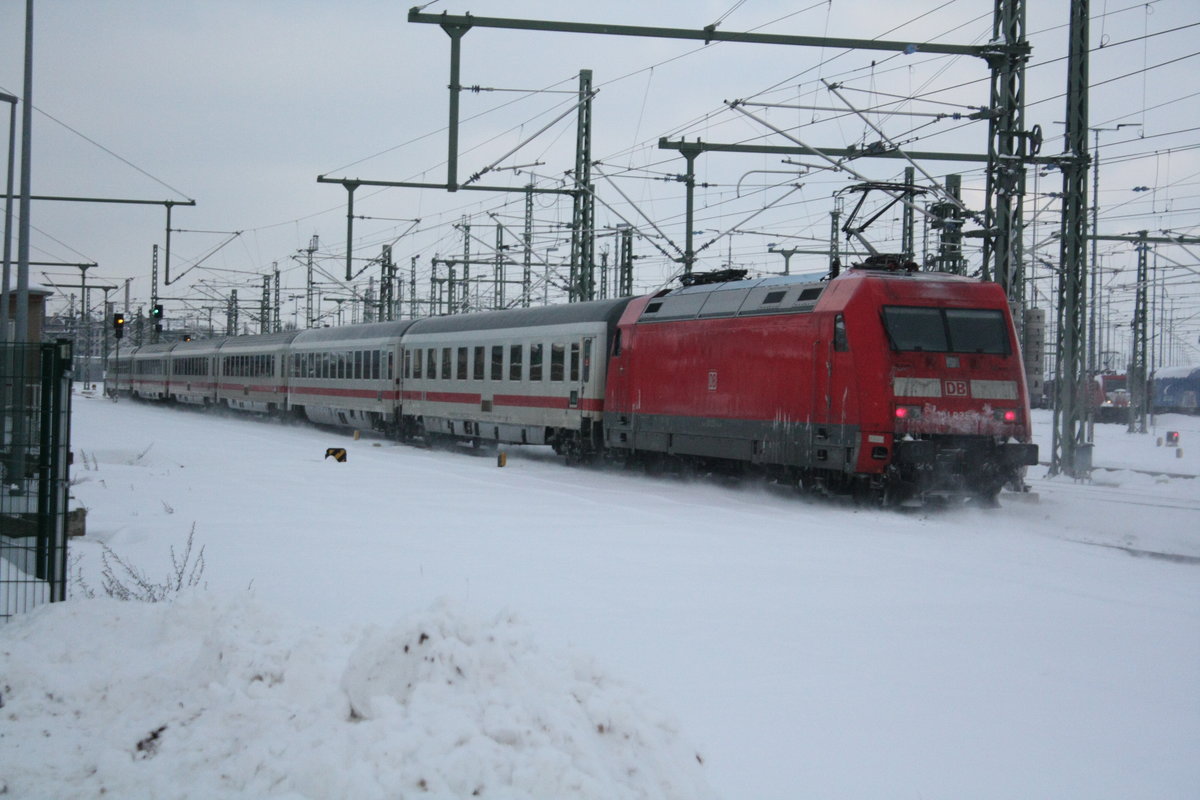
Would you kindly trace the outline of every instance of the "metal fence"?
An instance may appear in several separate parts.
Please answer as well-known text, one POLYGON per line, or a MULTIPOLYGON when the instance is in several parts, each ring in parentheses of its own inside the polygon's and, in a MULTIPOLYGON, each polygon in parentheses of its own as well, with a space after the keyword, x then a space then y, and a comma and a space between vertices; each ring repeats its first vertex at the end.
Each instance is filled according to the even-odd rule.
POLYGON ((0 624, 42 603, 66 600, 67 582, 67 507, 69 480, 71 373, 71 342, 62 339, 52 344, 0 344, 0 624))

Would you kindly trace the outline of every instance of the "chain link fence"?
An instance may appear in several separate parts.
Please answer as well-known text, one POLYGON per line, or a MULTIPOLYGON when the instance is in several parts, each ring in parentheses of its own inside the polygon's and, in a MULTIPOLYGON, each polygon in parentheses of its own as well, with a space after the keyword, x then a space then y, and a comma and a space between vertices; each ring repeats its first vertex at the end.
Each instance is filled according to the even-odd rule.
POLYGON ((0 344, 0 623, 43 603, 65 600, 67 589, 67 508, 69 481, 71 377, 72 346, 69 341, 61 340, 52 344, 0 344))

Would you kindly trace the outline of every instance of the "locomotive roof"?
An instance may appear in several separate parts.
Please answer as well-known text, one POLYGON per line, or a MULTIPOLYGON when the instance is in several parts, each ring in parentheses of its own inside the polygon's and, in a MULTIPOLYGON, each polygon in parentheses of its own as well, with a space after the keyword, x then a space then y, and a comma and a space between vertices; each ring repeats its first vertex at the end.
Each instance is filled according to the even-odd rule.
POLYGON ((323 328, 315 328, 302 331, 293 342, 296 347, 320 343, 352 341, 377 338, 398 337, 414 324, 412 320, 399 320, 323 328))
POLYGON ((647 322, 774 314, 807 313, 813 311, 818 298, 829 284, 819 280, 817 275, 787 275, 717 283, 706 283, 659 292, 646 305, 638 321, 647 322))
POLYGON ((518 327, 534 327, 589 322, 605 322, 611 327, 615 325, 625 307, 632 298, 626 297, 614 299, 568 304, 426 318, 415 322, 408 332, 413 335, 435 333, 488 330, 518 327))

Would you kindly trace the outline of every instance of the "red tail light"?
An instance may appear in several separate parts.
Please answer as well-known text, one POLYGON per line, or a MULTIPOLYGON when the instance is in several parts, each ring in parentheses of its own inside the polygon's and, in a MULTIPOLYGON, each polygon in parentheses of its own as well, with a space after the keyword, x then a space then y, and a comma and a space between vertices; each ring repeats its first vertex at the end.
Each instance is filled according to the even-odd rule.
POLYGON ((1008 423, 1014 423, 1018 421, 1019 416, 1017 411, 1012 409, 997 409, 993 411, 994 419, 1008 423))
POLYGON ((894 413, 897 420, 914 420, 921 418, 921 408, 918 406, 897 406, 894 413))

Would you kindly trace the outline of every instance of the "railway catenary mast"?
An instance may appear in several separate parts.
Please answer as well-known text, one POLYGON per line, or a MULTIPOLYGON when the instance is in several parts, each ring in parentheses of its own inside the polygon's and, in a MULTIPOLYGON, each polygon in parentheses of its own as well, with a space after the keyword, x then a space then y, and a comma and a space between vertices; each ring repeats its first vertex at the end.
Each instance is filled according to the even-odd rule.
POLYGON ((1078 447, 1085 443, 1087 403, 1083 385, 1086 378, 1086 314, 1087 256, 1086 252, 1088 147, 1088 90, 1089 0, 1072 0, 1070 12, 1065 144, 1066 152, 1059 163, 1063 174, 1059 288, 1057 309, 1058 319, 1057 375, 1051 462, 1051 474, 1063 472, 1074 477, 1084 477, 1090 470, 1090 451, 1078 447))

